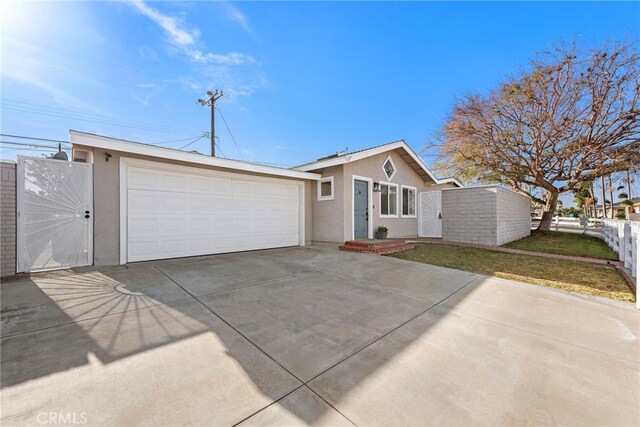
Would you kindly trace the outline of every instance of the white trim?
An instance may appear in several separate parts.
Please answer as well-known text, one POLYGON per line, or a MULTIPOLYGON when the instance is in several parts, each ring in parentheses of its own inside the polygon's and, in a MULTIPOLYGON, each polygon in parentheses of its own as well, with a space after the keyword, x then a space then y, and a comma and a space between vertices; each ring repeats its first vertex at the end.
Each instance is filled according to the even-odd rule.
POLYGON ((120 228, 119 232, 120 240, 120 264, 127 264, 127 210, 128 196, 127 198, 128 178, 127 169, 129 165, 134 160, 129 158, 121 157, 119 165, 119 186, 120 216, 119 220, 120 228))
POLYGON ((355 180, 365 181, 368 182, 368 209, 369 213, 368 218, 368 238, 371 239, 373 238, 373 220, 372 222, 373 214, 373 179, 357 175, 352 175, 351 202, 351 240, 355 240, 355 193, 355 180))
POLYGON ((72 130, 70 130, 70 142, 73 144, 94 147, 103 149, 173 160, 228 169, 236 171, 256 173, 281 177, 314 180, 319 180, 322 176, 319 174, 256 164, 241 161, 203 155, 136 142, 129 141, 72 130))
POLYGON ((460 188, 464 188, 465 186, 456 179, 452 177, 448 177, 450 178, 439 179, 438 181, 439 184, 443 184, 452 183, 456 185, 460 188))
POLYGON ((383 219, 390 218, 399 218, 398 204, 400 196, 398 193, 399 185, 394 183, 382 181, 381 181, 379 182, 380 186, 384 185, 388 186, 392 186, 396 188, 396 214, 392 215, 386 215, 382 214, 382 190, 380 187, 379 208, 379 218, 383 219))
POLYGON ((417 188, 412 186, 405 185, 401 185, 400 194, 401 199, 400 202, 400 211, 399 213, 402 218, 417 218, 417 214, 418 208, 417 210, 418 203, 417 199, 418 195, 417 188), (406 188, 414 191, 414 214, 412 215, 404 215, 403 212, 403 204, 404 198, 403 189, 405 189, 406 188))
MULTIPOLYGON (((120 264, 124 264, 128 263, 127 254, 127 193, 128 167, 135 167, 151 169, 213 177, 229 177, 235 179, 242 179, 242 173, 221 171, 201 168, 190 166, 178 165, 157 161, 152 161, 121 157, 119 167, 119 184, 120 216, 119 220, 120 228, 119 234, 120 238, 120 264)), ((280 183, 295 184, 298 188, 299 206, 298 211, 299 217, 298 221, 299 227, 299 246, 305 246, 305 182, 288 179, 248 175, 244 175, 245 179, 251 182, 257 180, 274 183, 280 183)))
POLYGON ((389 155, 382 164, 381 168, 382 168, 384 175, 389 179, 387 180, 391 181, 397 172, 397 168, 391 157, 391 155, 389 155), (384 165, 388 162, 390 162, 393 168, 393 173, 389 177, 384 167, 384 165))
POLYGON ((440 184, 453 183, 461 187, 465 187, 460 182, 453 178, 437 179, 424 162, 409 146, 404 140, 398 141, 346 155, 334 157, 294 167, 293 170, 306 171, 306 172, 335 166, 351 162, 401 148, 405 150, 428 175, 436 184, 440 184))
POLYGON ((328 176, 330 177, 325 177, 317 181, 317 200, 320 201, 334 200, 334 193, 335 195, 334 186, 334 177, 332 176, 328 176), (321 191, 321 184, 326 182, 330 182, 331 184, 331 194, 328 196, 322 196, 321 191))
POLYGON ((298 183, 299 201, 299 246, 305 246, 306 242, 305 229, 305 216, 306 218, 305 211, 305 185, 302 181, 298 183))
POLYGON ((24 219, 22 212, 24 205, 24 177, 24 166, 24 162, 20 162, 20 156, 18 156, 16 160, 16 232, 16 273, 24 272, 24 248, 25 244, 24 239, 24 219))

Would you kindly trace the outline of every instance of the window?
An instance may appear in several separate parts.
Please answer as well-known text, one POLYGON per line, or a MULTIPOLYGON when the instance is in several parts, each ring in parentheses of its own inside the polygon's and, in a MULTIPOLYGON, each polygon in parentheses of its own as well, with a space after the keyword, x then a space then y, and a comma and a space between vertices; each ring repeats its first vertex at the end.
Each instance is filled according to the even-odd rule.
POLYGON ((388 180, 391 180, 394 175, 396 171, 396 168, 390 156, 384 161, 382 168, 388 180))
POLYGON ((334 188, 334 177, 332 176, 330 177, 326 177, 321 179, 318 183, 318 201, 330 200, 334 200, 333 186, 334 188))
POLYGON ((401 211, 403 217, 416 217, 416 188, 410 187, 402 186, 402 213, 401 211))
POLYGON ((380 183, 380 188, 381 200, 380 207, 381 205, 380 214, 381 217, 397 217, 397 185, 388 183, 380 183))

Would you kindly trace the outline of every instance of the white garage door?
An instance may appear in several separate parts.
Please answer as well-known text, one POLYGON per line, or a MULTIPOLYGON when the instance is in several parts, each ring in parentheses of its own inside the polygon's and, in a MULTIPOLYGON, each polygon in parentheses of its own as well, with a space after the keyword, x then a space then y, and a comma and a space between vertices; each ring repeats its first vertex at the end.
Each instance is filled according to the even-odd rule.
POLYGON ((151 167, 126 166, 126 179, 126 258, 127 262, 251 250, 300 245, 300 183, 292 181, 262 178, 244 175, 209 171, 151 163, 151 167))

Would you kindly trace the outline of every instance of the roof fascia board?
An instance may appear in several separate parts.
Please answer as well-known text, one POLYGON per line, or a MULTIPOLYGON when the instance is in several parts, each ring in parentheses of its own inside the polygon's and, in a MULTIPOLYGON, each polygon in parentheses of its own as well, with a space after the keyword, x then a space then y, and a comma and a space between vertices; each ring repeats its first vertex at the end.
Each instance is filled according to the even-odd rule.
POLYGON ((311 180, 321 180, 320 174, 260 165, 236 160, 224 159, 170 149, 148 145, 148 144, 126 141, 114 138, 71 130, 70 132, 70 141, 72 144, 81 145, 154 157, 222 168, 254 173, 293 178, 311 180))
POLYGON ((436 178, 421 158, 410 148, 406 142, 401 140, 399 141, 359 152, 353 154, 325 160, 294 168, 296 170, 308 171, 335 166, 359 160, 364 158, 383 153, 400 148, 404 148, 407 153, 412 157, 436 184, 454 183, 462 188, 464 186, 454 178, 440 179, 436 178))

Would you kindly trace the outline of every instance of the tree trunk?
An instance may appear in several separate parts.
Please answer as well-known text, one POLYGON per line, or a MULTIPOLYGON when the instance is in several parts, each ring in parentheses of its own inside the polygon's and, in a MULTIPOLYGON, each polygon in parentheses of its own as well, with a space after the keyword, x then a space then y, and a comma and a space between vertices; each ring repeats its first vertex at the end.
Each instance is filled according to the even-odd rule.
POLYGON ((558 200, 559 193, 547 191, 546 194, 546 203, 543 209, 542 217, 537 229, 537 230, 542 231, 548 231, 551 229, 551 225, 556 208, 558 200))
POLYGON ((609 186, 608 190, 610 197, 611 214, 610 218, 613 219, 614 219, 614 210, 613 193, 612 178, 610 173, 608 176, 609 186))

